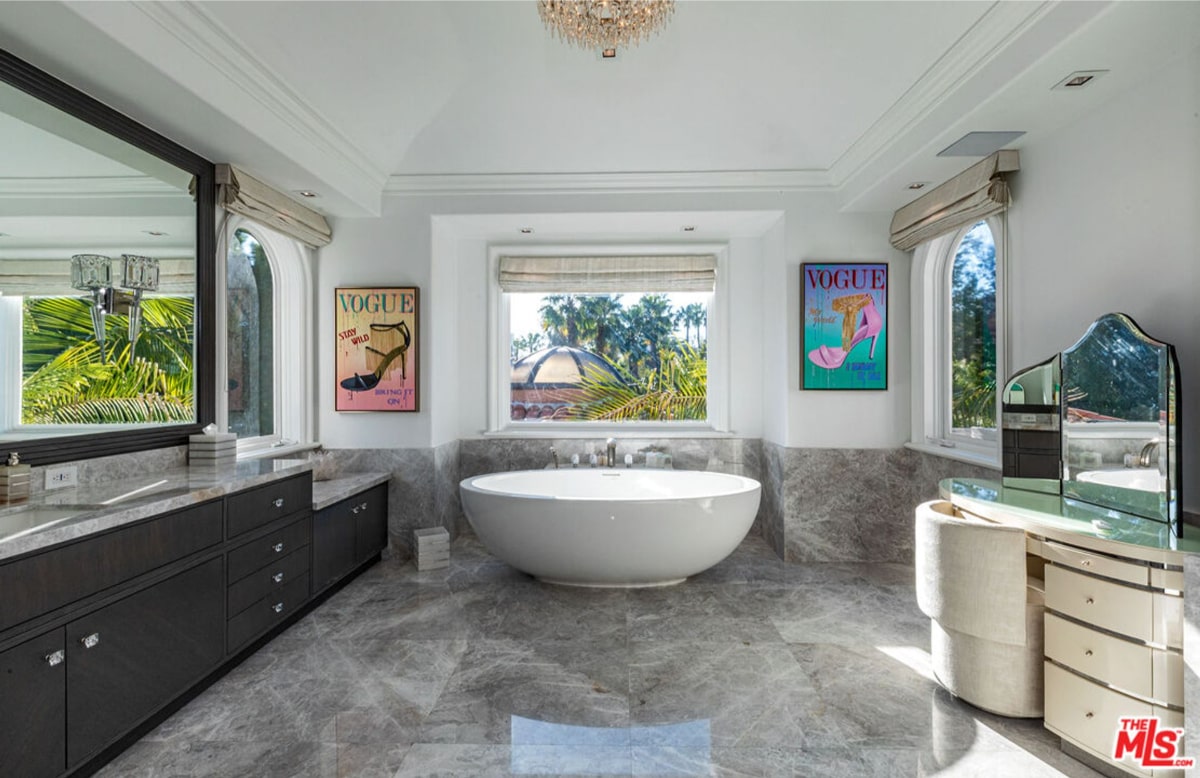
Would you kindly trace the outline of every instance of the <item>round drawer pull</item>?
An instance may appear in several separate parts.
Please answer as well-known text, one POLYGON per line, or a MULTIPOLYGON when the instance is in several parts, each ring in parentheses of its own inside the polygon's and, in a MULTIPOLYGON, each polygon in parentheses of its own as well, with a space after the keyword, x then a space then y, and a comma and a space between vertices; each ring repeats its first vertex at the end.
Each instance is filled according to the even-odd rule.
POLYGON ((280 602, 272 606, 272 610, 276 613, 281 613, 284 608, 284 602, 280 602))
POLYGON ((282 582, 284 578, 284 572, 278 572, 272 576, 272 581, 276 583, 282 582))
POLYGON ((271 547, 275 553, 279 553, 283 551, 284 547, 284 542, 278 542, 271 547))
POLYGON ((1094 713, 1089 711, 1085 714, 1085 718, 1090 719, 1094 717, 1094 713))
POLYGON ((1095 598, 1089 597, 1084 601, 1089 605, 1094 604, 1094 599, 1095 598))
POLYGON ((1086 650, 1085 649, 1084 656, 1089 657, 1093 656, 1093 651, 1090 649, 1086 650))

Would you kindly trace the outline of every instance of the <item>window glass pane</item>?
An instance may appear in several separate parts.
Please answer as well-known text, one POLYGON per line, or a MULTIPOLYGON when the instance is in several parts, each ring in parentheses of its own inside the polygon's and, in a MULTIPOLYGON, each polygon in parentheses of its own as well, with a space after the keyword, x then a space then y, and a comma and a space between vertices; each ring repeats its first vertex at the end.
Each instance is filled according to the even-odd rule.
POLYGON ((996 291, 995 244, 992 233, 986 222, 981 221, 972 227, 962 239, 955 253, 951 274, 951 294, 952 426, 955 432, 972 433, 996 428, 996 291))
POLYGON ((512 421, 702 421, 707 419, 707 317, 711 293, 581 295, 577 294, 548 295, 516 293, 507 295, 510 309, 511 417, 512 421))
POLYGON ((22 424, 122 424, 156 422, 189 422, 194 420, 193 369, 194 298, 182 296, 145 296, 140 300, 141 322, 135 350, 130 348, 128 325, 133 296, 118 289, 105 303, 106 315, 92 318, 93 298, 66 296, 30 296, 22 301, 22 377, 20 418, 22 424), (102 347, 95 333, 98 326, 103 329, 104 342, 102 347))
POLYGON ((228 402, 228 429, 244 439, 274 434, 273 317, 273 287, 271 269, 262 245, 248 231, 236 230, 227 262, 228 402))

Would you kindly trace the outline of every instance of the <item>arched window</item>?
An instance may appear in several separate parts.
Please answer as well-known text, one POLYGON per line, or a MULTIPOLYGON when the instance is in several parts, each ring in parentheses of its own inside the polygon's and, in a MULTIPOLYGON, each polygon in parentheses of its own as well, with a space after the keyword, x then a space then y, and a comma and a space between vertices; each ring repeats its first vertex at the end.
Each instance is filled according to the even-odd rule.
POLYGON ((225 429, 238 435, 239 454, 279 453, 281 448, 304 447, 312 441, 312 342, 310 320, 311 279, 309 250, 296 241, 242 217, 231 217, 225 226, 224 317, 217 322, 225 359, 218 361, 218 383, 226 391, 218 393, 218 418, 225 429))
POLYGON ((997 386, 1005 375, 1004 273, 1005 217, 1001 214, 969 225, 920 245, 913 256, 913 444, 951 457, 996 466, 1000 463, 997 386))

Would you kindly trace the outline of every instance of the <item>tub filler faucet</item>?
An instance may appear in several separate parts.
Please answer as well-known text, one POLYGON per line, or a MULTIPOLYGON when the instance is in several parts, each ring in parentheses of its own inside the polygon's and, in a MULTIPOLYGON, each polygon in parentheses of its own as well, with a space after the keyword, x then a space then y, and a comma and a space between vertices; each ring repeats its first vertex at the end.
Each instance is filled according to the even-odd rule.
POLYGON ((1137 463, 1139 467, 1146 468, 1151 467, 1153 455, 1157 452, 1160 442, 1159 438, 1154 438, 1149 441, 1143 446, 1137 459, 1137 463))
POLYGON ((616 467, 616 442, 614 438, 609 438, 606 442, 606 467, 612 468, 616 467))
POLYGON ((553 463, 554 469, 559 469, 559 459, 555 448, 550 446, 549 452, 551 456, 553 463))

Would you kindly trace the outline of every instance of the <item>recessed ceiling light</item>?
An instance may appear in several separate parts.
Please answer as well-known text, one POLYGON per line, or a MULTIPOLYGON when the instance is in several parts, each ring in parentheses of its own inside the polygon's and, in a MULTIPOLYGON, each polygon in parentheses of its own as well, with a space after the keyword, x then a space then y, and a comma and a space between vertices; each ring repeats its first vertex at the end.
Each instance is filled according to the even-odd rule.
POLYGON ((987 131, 983 132, 970 132, 937 154, 940 157, 983 157, 993 153, 1025 134, 1025 131, 987 131))
POLYGON ((686 225, 682 227, 682 231, 687 232, 693 232, 696 230, 696 226, 692 225, 686 225))
POLYGON ((320 196, 317 192, 310 190, 298 190, 297 193, 303 197, 308 198, 316 198, 320 196))
POLYGON ((152 230, 143 230, 144 234, 156 237, 168 236, 168 233, 162 231, 152 230))
POLYGON ((907 185, 907 189, 912 190, 919 190, 925 188, 930 182, 914 182, 907 185))
POLYGON ((1084 70, 1073 72, 1059 82, 1052 88, 1053 90, 1072 89, 1079 89, 1092 84, 1096 80, 1110 71, 1105 70, 1084 70))
POLYGON ((534 231, 534 229, 530 227, 524 227, 519 230, 521 234, 532 234, 534 231))

